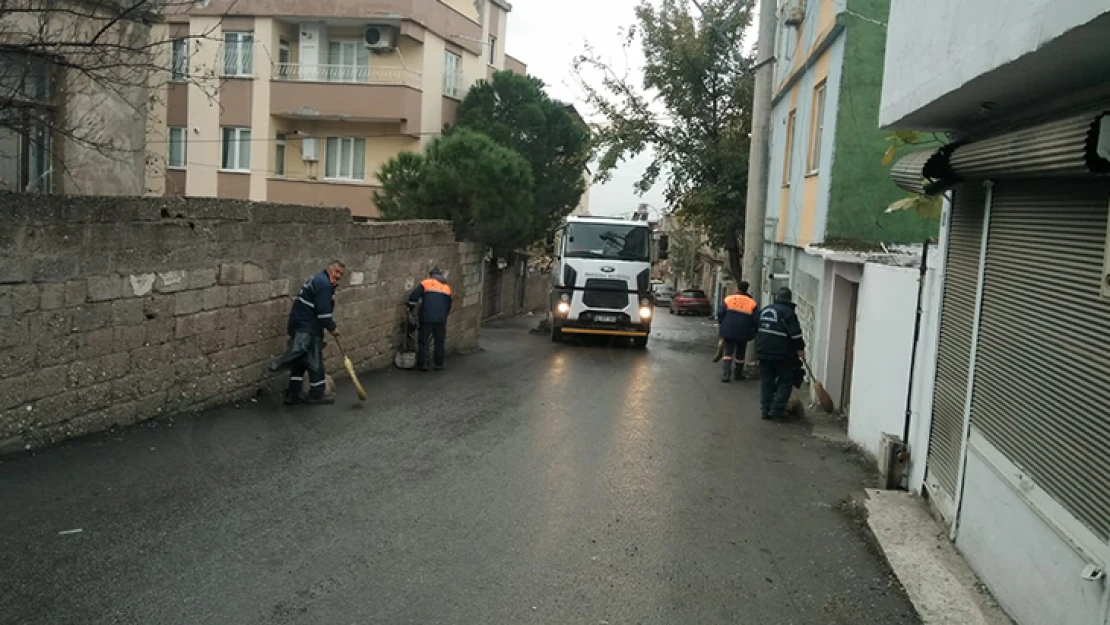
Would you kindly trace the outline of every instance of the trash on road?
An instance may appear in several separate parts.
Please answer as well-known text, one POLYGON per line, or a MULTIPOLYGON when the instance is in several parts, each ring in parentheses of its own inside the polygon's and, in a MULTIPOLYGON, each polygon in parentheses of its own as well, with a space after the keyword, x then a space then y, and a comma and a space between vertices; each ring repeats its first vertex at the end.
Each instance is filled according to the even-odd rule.
POLYGON ((59 535, 70 535, 82 533, 84 529, 78 528, 76 529, 64 530, 59 532, 59 535))

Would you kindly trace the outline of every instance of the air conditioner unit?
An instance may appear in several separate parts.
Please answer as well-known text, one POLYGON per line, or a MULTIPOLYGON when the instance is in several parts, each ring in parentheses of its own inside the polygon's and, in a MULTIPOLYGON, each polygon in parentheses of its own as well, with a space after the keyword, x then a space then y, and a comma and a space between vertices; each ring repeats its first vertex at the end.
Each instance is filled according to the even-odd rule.
POLYGON ((392 50, 395 46, 395 41, 396 29, 391 25, 368 25, 364 32, 364 40, 366 47, 372 50, 392 50))
POLYGON ((796 28, 802 24, 805 16, 805 11, 804 2, 797 0, 787 5, 784 12, 784 22, 787 26, 796 28))
POLYGON ((318 139, 314 137, 305 137, 302 142, 302 159, 307 162, 314 162, 318 161, 318 139))

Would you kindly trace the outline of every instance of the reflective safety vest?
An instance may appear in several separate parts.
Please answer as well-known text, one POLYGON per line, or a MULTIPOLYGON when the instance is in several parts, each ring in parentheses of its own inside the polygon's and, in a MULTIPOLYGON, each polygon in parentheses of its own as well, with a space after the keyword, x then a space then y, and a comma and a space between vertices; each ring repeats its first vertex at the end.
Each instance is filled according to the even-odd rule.
POLYGON ((748 341, 754 338, 757 329, 756 316, 757 305, 754 299, 747 295, 738 293, 727 296, 718 312, 719 328, 719 336, 724 339, 734 341, 748 341))
POLYGON ((725 306, 728 311, 740 312, 749 315, 754 314, 757 306, 756 302, 750 296, 739 294, 734 294, 726 297, 724 301, 725 306))
POLYGON ((432 293, 440 293, 449 297, 452 295, 452 291, 449 285, 436 279, 429 278, 422 281, 421 285, 423 288, 425 294, 432 293))

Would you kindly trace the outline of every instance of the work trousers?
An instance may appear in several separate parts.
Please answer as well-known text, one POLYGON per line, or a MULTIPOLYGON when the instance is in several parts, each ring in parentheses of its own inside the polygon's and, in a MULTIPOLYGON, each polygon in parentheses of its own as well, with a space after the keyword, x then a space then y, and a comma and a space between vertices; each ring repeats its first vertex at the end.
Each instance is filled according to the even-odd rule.
POLYGON ((418 339, 417 366, 422 369, 428 367, 428 356, 429 340, 434 341, 434 362, 437 367, 444 366, 445 352, 446 323, 422 323, 419 327, 418 339))
POLYGON ((724 339, 722 347, 722 368, 725 375, 730 376, 735 375, 738 379, 742 374, 747 342, 724 339))
POLYGON ((791 360, 774 360, 760 359, 761 396, 760 401, 762 414, 777 417, 783 416, 793 388, 794 371, 796 367, 796 362, 791 360))

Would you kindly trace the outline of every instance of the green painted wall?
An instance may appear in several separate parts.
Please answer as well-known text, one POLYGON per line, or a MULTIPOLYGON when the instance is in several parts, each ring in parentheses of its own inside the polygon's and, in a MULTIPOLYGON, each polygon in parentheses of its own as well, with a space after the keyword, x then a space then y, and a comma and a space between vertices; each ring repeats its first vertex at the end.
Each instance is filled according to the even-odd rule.
POLYGON ((922 219, 914 212, 884 213, 889 204, 908 195, 891 182, 888 168, 882 164, 882 156, 890 144, 878 127, 886 37, 886 27, 861 19, 860 15, 886 24, 891 0, 847 0, 848 11, 837 17, 845 27, 845 48, 840 91, 825 241, 848 241, 868 243, 913 243, 938 234, 940 221, 922 219))

